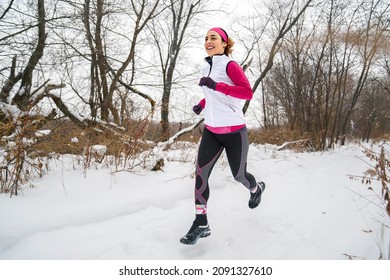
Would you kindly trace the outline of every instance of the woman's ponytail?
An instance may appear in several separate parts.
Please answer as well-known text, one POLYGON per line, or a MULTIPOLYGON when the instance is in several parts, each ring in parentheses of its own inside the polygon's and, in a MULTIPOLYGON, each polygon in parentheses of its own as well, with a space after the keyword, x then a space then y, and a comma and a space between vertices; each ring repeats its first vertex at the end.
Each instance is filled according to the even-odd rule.
POLYGON ((227 46, 225 48, 224 53, 226 56, 230 56, 230 55, 233 51, 233 49, 234 41, 230 38, 228 38, 227 46))

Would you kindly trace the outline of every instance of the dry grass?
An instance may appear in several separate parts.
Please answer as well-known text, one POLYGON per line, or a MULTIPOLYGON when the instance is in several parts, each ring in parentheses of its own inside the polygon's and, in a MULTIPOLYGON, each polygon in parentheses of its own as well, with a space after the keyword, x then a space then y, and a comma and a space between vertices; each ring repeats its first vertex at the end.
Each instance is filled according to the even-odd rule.
POLYGON ((279 127, 263 129, 255 129, 249 130, 248 136, 249 138, 249 142, 259 144, 266 144, 281 145, 286 142, 290 142, 300 140, 307 139, 307 135, 302 135, 299 131, 291 130, 287 128, 279 127))
MULTIPOLYGON (((152 148, 161 140, 161 127, 159 123, 144 121, 130 121, 125 125, 123 130, 117 130, 114 134, 113 130, 102 130, 97 127, 90 127, 86 129, 82 129, 67 119, 57 120, 41 125, 36 125, 36 120, 20 120, 17 134, 11 134, 15 129, 13 122, 6 124, 0 122, 1 149, 0 176, 1 192, 17 191, 17 186, 25 183, 35 176, 42 176, 47 169, 49 159, 55 155, 71 154, 77 156, 83 168, 87 169, 94 163, 104 164, 108 166, 115 166, 118 170, 132 168, 136 164, 140 165, 139 159, 141 154, 150 161, 153 156, 160 157, 154 153, 152 148), (39 136, 36 132, 47 131, 39 136)), ((308 151, 311 140, 309 136, 290 129, 277 127, 265 129, 251 129, 248 134, 250 143, 282 145, 287 142, 291 143, 285 148, 300 151, 308 151)), ((193 131, 189 132, 178 139, 181 143, 198 143, 203 131, 203 124, 193 131)), ((192 124, 176 123, 171 126, 170 134, 173 135, 182 129, 192 124)), ((185 157, 186 144, 180 156, 185 157)))

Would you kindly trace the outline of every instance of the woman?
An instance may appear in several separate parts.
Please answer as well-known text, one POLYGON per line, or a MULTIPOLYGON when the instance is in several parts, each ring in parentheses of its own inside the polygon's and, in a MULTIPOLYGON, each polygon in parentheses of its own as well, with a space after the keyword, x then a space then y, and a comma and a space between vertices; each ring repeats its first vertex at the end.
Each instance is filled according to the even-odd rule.
POLYGON ((210 230, 207 219, 207 203, 209 196, 209 190, 208 179, 215 163, 225 148, 231 171, 235 180, 242 183, 250 192, 249 207, 253 209, 259 205, 265 186, 263 182, 256 183, 254 176, 246 171, 248 147, 247 130, 240 100, 251 100, 253 95, 250 84, 241 67, 229 57, 232 51, 233 41, 222 28, 212 28, 206 34, 204 46, 208 55, 206 59, 207 65, 203 70, 203 75, 198 84, 202 87, 205 97, 192 109, 198 115, 204 109, 205 126, 198 152, 196 169, 195 190, 196 217, 188 233, 180 239, 180 243, 194 245, 199 238, 210 236, 210 230))

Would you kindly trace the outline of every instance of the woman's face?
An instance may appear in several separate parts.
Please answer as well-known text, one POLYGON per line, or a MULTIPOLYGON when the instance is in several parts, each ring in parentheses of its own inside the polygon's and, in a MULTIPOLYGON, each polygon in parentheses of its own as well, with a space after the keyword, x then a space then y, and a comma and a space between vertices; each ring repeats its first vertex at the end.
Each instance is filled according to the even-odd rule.
POLYGON ((205 37, 205 44, 204 42, 205 49, 208 55, 211 56, 218 54, 223 54, 224 52, 224 50, 227 45, 227 43, 222 41, 222 38, 217 32, 213 31, 208 31, 208 32, 205 37))

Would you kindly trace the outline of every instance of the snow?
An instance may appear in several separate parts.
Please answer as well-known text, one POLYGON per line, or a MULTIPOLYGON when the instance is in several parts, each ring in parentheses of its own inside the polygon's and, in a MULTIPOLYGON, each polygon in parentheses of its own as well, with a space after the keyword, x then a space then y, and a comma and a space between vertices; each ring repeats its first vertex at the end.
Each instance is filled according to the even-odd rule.
POLYGON ((45 130, 38 130, 35 134, 36 137, 41 137, 49 135, 51 132, 52 131, 47 129, 45 130))
POLYGON ((25 187, 18 196, 0 195, 0 259, 5 260, 212 260, 343 260, 348 259, 379 260, 381 252, 384 259, 389 257, 389 219, 381 208, 381 185, 374 181, 371 190, 359 180, 350 180, 349 175, 361 176, 370 167, 360 145, 352 144, 321 153, 299 153, 287 150, 278 151, 275 145, 251 145, 249 150, 248 169, 257 179, 266 182, 267 187, 259 207, 255 209, 248 209, 249 192, 233 179, 225 156, 220 158, 210 178, 211 192, 208 209, 208 218, 212 233, 208 238, 201 239, 195 246, 186 246, 179 243, 179 238, 187 232, 194 218, 193 192, 193 176, 196 145, 186 150, 168 150, 163 171, 136 170, 132 172, 117 172, 112 168, 92 168, 86 171, 74 168, 74 158, 68 155, 52 161, 50 173, 32 182, 33 188, 25 187), (183 153, 187 154, 187 160, 183 161, 183 153))

